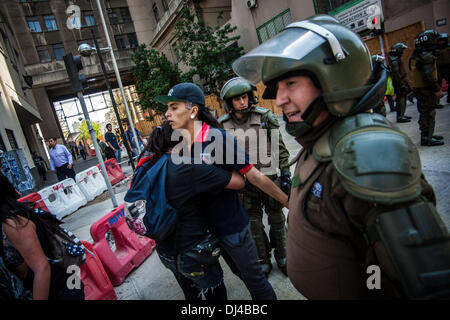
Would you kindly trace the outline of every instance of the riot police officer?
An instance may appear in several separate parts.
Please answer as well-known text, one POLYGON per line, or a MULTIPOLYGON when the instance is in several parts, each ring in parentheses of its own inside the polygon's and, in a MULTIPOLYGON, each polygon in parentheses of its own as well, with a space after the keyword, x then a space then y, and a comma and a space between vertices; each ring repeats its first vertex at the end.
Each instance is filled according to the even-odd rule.
MULTIPOLYGON (((278 130, 279 124, 274 114, 267 109, 257 106, 258 101, 255 93, 256 87, 244 79, 236 77, 225 83, 221 91, 220 98, 224 101, 226 114, 218 120, 224 128, 232 133, 250 156, 250 160, 255 159, 255 167, 280 186, 282 190, 289 194, 290 180, 290 173, 288 165, 289 153, 278 130), (276 150, 276 154, 269 154, 274 159, 279 159, 274 163, 262 163, 260 151, 265 155, 272 150, 276 150), (271 130, 277 130, 278 142, 271 141, 272 134, 271 130), (276 177, 279 168, 281 172, 280 178, 276 177), (251 141, 252 136, 255 141, 251 141)), ((259 189, 248 183, 240 193, 241 203, 249 216, 252 236, 257 247, 259 262, 267 277, 272 268, 271 259, 271 251, 274 247, 274 255, 278 266, 285 275, 286 273, 286 250, 285 217, 280 203, 274 199, 266 195, 259 189), (270 242, 265 232, 263 222, 263 207, 268 217, 270 242)))
MULTIPOLYGON (((439 33, 434 30, 426 30, 418 35, 415 39, 415 49, 410 59, 409 66, 413 76, 413 91, 417 99, 417 106, 420 114, 419 119, 419 127, 421 135, 421 146, 438 146, 444 144, 443 137, 439 135, 434 135, 435 124, 436 106, 439 102, 439 99, 443 97, 443 93, 441 90, 441 86, 438 82, 436 63, 436 58, 433 52, 437 49, 438 39, 443 38, 439 33)), ((438 42, 447 46, 448 40, 448 36, 446 40, 438 42)))
POLYGON ((358 299, 377 296, 383 297, 404 296, 412 298, 432 298, 450 296, 450 280, 443 275, 450 271, 450 236, 435 208, 436 201, 434 191, 423 177, 418 150, 410 138, 380 114, 366 112, 383 97, 386 87, 386 70, 382 68, 372 73, 371 57, 366 45, 358 35, 340 24, 335 18, 325 15, 317 15, 305 20, 290 24, 280 33, 233 62, 233 70, 240 76, 254 83, 261 81, 267 86, 262 98, 272 98, 283 111, 287 132, 295 137, 303 147, 295 159, 296 167, 292 182, 289 206, 287 241, 287 271, 292 284, 309 299, 358 299))
POLYGON ((404 122, 410 122, 411 117, 405 116, 406 106, 406 97, 409 92, 409 87, 408 82, 406 78, 406 72, 401 58, 404 50, 409 47, 402 43, 396 43, 390 48, 389 53, 390 60, 389 61, 389 68, 396 96, 395 106, 397 114, 397 122, 403 123, 404 122))

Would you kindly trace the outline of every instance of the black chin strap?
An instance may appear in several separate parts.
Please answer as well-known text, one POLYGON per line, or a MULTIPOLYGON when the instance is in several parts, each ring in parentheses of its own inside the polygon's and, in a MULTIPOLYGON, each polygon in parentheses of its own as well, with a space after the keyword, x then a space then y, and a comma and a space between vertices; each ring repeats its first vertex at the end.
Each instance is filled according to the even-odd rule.
POLYGON ((348 114, 348 116, 356 114, 367 110, 373 107, 378 102, 383 99, 386 90, 387 80, 388 77, 386 68, 383 66, 378 73, 374 78, 377 79, 375 83, 359 101, 356 105, 354 105, 348 114))

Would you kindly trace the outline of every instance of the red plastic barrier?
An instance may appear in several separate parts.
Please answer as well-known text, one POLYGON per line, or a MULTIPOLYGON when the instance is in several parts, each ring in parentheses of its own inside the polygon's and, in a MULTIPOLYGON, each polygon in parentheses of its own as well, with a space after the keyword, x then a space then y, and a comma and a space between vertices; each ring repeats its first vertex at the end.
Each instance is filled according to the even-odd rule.
POLYGON ((94 241, 93 246, 105 269, 105 270, 114 286, 119 285, 123 282, 132 269, 140 265, 151 253, 155 246, 154 240, 146 237, 139 236, 130 230, 125 220, 124 211, 124 203, 93 224, 89 230, 94 241), (112 252, 105 235, 110 229, 115 241, 116 250, 112 252))
POLYGON ((112 284, 106 272, 91 243, 85 241, 81 241, 85 248, 86 262, 80 266, 81 278, 84 285, 85 300, 118 300, 112 284))
MULTIPOLYGON (((126 177, 118 164, 115 158, 113 158, 104 162, 108 177, 111 183, 111 185, 114 185, 126 178, 126 177)), ((100 170, 101 171, 100 165, 98 163, 97 166, 100 170)))
POLYGON ((42 198, 40 194, 38 193, 32 193, 19 199, 18 200, 18 201, 26 204, 29 203, 35 203, 33 207, 34 208, 39 208, 45 211, 49 212, 49 211, 42 198))

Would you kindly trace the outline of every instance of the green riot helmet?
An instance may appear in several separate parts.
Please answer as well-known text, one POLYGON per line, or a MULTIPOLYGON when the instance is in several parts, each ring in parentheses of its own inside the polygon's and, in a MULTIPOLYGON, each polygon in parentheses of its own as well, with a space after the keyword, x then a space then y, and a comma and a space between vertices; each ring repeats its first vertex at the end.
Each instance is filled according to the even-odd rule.
POLYGON ((421 50, 427 51, 431 51, 437 48, 438 42, 438 40, 441 36, 441 34, 434 30, 427 30, 418 34, 414 40, 415 48, 421 50))
POLYGON ((389 55, 394 56, 401 56, 403 53, 404 49, 408 48, 409 47, 402 43, 396 43, 391 47, 389 51, 389 55))
POLYGON ((371 56, 365 43, 357 34, 341 24, 333 17, 326 15, 316 15, 305 20, 290 24, 281 32, 275 36, 236 60, 233 64, 233 69, 235 73, 255 84, 262 80, 267 87, 262 98, 276 99, 276 82, 297 71, 314 75, 319 84, 326 107, 333 115, 344 116, 353 113, 358 101, 371 90, 372 70, 371 56))
POLYGON ((227 81, 222 88, 220 94, 220 99, 225 102, 225 111, 228 113, 238 112, 239 113, 245 113, 250 112, 254 105, 258 104, 258 101, 254 93, 256 90, 256 86, 244 79, 240 77, 236 77, 227 81), (235 110, 232 103, 232 98, 245 94, 243 93, 248 93, 249 102, 248 108, 244 110, 235 110))

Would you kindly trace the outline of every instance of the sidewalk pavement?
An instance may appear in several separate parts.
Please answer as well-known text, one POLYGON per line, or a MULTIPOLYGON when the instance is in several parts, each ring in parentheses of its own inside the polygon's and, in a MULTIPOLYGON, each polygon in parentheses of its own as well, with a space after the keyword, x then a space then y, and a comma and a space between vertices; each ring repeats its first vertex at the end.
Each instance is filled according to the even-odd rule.
MULTIPOLYGON (((450 228, 450 199, 448 195, 450 191, 450 105, 445 103, 446 96, 441 101, 445 108, 437 110, 435 133, 444 136, 446 145, 437 147, 420 147, 420 135, 418 129, 418 114, 416 105, 408 102, 406 114, 412 117, 412 121, 408 123, 395 123, 396 113, 391 111, 386 117, 394 123, 411 138, 418 148, 421 156, 423 171, 428 181, 433 187, 436 193, 438 203, 437 208, 447 227, 450 228)), ((157 255, 154 251, 140 266, 130 273, 122 285, 114 287, 119 300, 184 300, 183 294, 171 272, 162 265, 157 255)), ((76 234, 82 240, 93 242, 88 229, 92 224, 114 208, 106 192, 71 215, 63 219, 64 227, 76 234)), ((273 269, 268 279, 275 291, 279 300, 292 300, 305 299, 292 285, 287 277, 285 277, 277 267, 274 258, 272 257, 273 269)), ((221 263, 224 270, 224 277, 229 300, 251 300, 250 294, 241 280, 232 273, 221 257, 221 263)), ((132 173, 131 167, 124 164, 123 168, 127 173, 128 178, 114 187, 115 195, 118 203, 121 204, 129 185, 129 178, 132 173)), ((294 139, 285 132, 283 123, 280 128, 285 143, 290 153, 290 158, 295 157, 300 147, 294 139)), ((267 217, 264 222, 267 229, 267 217)), ((294 166, 290 169, 293 173, 294 166)), ((288 209, 284 209, 285 215, 288 209)), ((279 118, 281 124, 283 119, 279 118)), ((91 166, 96 164, 95 160, 91 166)))

